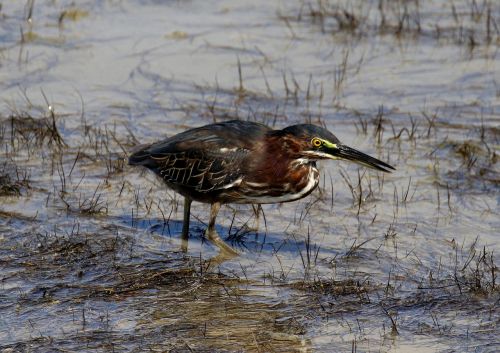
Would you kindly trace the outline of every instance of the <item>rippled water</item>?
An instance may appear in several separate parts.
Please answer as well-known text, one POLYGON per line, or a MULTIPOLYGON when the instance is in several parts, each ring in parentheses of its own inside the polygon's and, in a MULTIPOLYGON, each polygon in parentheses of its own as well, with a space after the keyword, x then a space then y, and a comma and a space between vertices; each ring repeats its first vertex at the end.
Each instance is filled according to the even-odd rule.
POLYGON ((275 1, 93 1, 3 1, 0 10, 0 83, 2 103, 0 110, 0 351, 246 351, 253 352, 330 351, 492 352, 500 349, 498 268, 499 236, 499 183, 500 91, 499 82, 500 6, 493 2, 458 1, 275 1), (125 165, 124 157, 136 144, 151 142, 195 126, 234 118, 256 120, 279 128, 306 121, 325 125, 347 144, 391 163, 398 171, 386 176, 341 162, 323 162, 321 187, 310 196, 295 203, 264 206, 257 219, 251 206, 224 206, 218 218, 218 232, 242 252, 241 256, 219 264, 209 263, 218 251, 202 238, 210 206, 194 203, 188 254, 181 253, 182 198, 165 188, 153 175, 125 165))

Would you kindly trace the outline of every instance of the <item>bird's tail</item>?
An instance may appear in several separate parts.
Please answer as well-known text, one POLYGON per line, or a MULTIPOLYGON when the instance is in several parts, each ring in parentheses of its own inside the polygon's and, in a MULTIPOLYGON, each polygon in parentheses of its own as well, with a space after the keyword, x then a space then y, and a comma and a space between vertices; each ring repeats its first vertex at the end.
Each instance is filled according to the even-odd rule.
POLYGON ((131 165, 143 165, 147 166, 150 161, 151 153, 150 155, 149 149, 150 145, 144 145, 144 144, 135 147, 128 159, 128 164, 131 165))

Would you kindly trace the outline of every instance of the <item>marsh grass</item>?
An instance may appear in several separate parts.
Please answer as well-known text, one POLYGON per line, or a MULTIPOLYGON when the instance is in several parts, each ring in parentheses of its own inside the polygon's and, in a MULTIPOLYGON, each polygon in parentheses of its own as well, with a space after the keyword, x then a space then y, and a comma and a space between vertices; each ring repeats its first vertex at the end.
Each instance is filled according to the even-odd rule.
POLYGON ((61 148, 67 146, 59 130, 56 120, 56 115, 52 107, 49 104, 49 114, 36 117, 28 112, 20 112, 14 111, 6 118, 0 119, 0 124, 2 127, 2 141, 9 141, 11 150, 26 150, 30 152, 43 147, 48 147, 61 148))
POLYGON ((317 293, 324 295, 336 297, 340 296, 359 295, 377 290, 377 287, 370 284, 369 281, 365 280, 361 282, 354 279, 338 280, 332 280, 315 278, 313 281, 300 281, 291 283, 290 286, 295 289, 317 293))
MULTIPOLYGON (((206 261, 172 252, 159 256, 144 249, 130 236, 118 235, 119 228, 99 228, 90 233, 82 230, 87 225, 73 224, 68 233, 50 232, 31 234, 20 234, 11 240, 11 260, 8 264, 9 274, 3 276, 3 280, 10 280, 21 276, 32 284, 18 291, 3 290, 9 304, 13 299, 20 315, 25 315, 33 308, 57 313, 59 322, 65 322, 67 330, 29 339, 22 342, 0 344, 2 350, 23 350, 35 344, 39 349, 100 349, 106 346, 115 349, 179 349, 187 347, 209 351, 225 349, 227 341, 220 338, 229 334, 233 346, 243 350, 246 346, 259 351, 270 349, 277 352, 298 352, 305 344, 301 337, 306 332, 298 305, 295 315, 290 316, 287 311, 258 301, 242 305, 245 298, 259 295, 248 288, 250 281, 212 269, 206 261), (138 320, 136 330, 121 333, 114 318, 118 312, 138 320), (143 316, 146 310, 148 319, 130 316, 130 312, 141 312, 143 316), (103 305, 115 308, 103 311, 95 310, 103 305), (163 332, 160 339, 156 332, 163 332)), ((3 305, 2 310, 8 309, 11 305, 3 305)), ((2 256, 6 255, 4 250, 0 249, 2 256)))
POLYGON ((486 141, 476 140, 455 141, 451 140, 443 140, 431 154, 447 155, 455 160, 454 168, 450 169, 443 177, 443 180, 439 182, 447 187, 463 191, 472 189, 476 190, 492 190, 498 187, 500 181, 497 176, 498 168, 498 159, 497 152, 486 141))
POLYGON ((481 44, 495 44, 500 40, 499 9, 496 3, 487 1, 470 1, 448 0, 444 6, 438 9, 433 9, 423 1, 386 0, 343 2, 325 0, 315 1, 301 1, 300 7, 294 11, 278 14, 278 18, 287 24, 288 29, 293 32, 293 24, 308 22, 325 34, 348 37, 353 40, 370 36, 384 36, 391 35, 398 39, 413 39, 421 37, 429 38, 439 41, 450 41, 459 45, 464 45, 472 49, 481 44))
POLYGON ((4 163, 0 165, 0 196, 20 196, 22 193, 30 188, 30 181, 28 171, 24 169, 20 169, 18 166, 13 163, 4 162, 4 163))

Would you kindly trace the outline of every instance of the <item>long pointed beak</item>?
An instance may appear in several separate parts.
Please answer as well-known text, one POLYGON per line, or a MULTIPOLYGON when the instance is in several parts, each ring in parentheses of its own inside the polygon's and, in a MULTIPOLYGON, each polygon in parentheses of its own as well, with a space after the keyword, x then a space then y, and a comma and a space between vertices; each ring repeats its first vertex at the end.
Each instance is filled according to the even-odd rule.
POLYGON ((389 173, 396 169, 388 164, 357 150, 345 145, 338 144, 333 148, 329 148, 328 152, 332 157, 332 159, 341 159, 348 160, 367 167, 381 171, 389 173))

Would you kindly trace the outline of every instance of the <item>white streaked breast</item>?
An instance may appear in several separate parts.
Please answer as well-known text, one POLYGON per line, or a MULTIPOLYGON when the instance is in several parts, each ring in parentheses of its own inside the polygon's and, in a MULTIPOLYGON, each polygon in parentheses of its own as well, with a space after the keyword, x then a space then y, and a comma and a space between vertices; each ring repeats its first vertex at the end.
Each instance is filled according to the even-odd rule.
MULTIPOLYGON (((274 203, 287 202, 297 200, 303 197, 313 190, 317 186, 319 182, 319 173, 316 168, 310 167, 308 175, 308 182, 304 188, 295 193, 289 193, 279 196, 268 196, 250 197, 245 200, 245 203, 274 203)), ((248 183, 248 185, 253 186, 250 184, 258 184, 256 183, 248 183)))

